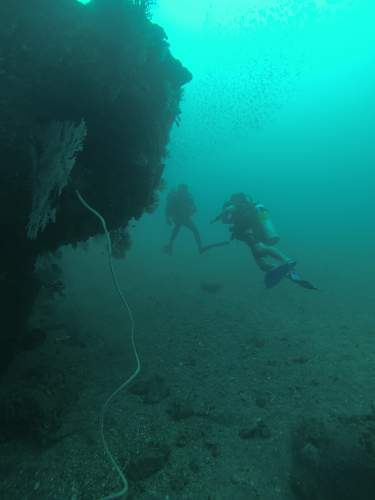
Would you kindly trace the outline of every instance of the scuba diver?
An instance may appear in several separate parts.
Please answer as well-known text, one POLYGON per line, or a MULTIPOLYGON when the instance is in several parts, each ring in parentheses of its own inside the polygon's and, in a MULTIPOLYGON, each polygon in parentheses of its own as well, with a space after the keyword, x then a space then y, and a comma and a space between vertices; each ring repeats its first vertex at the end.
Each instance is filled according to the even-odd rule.
POLYGON ((170 226, 173 222, 174 226, 170 238, 169 243, 165 245, 164 250, 167 254, 171 255, 173 250, 173 244, 182 226, 184 226, 190 230, 193 234, 199 253, 202 253, 203 249, 200 234, 197 228, 191 218, 196 211, 195 204, 186 184, 180 184, 177 188, 169 193, 167 198, 166 213, 166 221, 170 226))
POLYGON ((196 210, 195 204, 186 184, 180 184, 177 188, 173 190, 168 194, 166 208, 166 221, 169 225, 174 224, 170 239, 168 244, 164 246, 164 250, 167 254, 172 255, 174 242, 182 226, 188 228, 193 234, 199 253, 202 253, 212 248, 226 245, 230 242, 226 242, 214 243, 203 247, 200 234, 191 217, 195 214, 196 210))
POLYGON ((310 282, 303 280, 299 274, 295 270, 296 261, 284 254, 277 248, 273 246, 277 244, 280 239, 275 230, 268 211, 263 205, 254 201, 243 193, 235 193, 231 197, 223 206, 223 210, 211 223, 219 221, 230 226, 231 240, 236 239, 245 243, 250 249, 257 265, 265 274, 265 284, 267 288, 271 288, 277 285, 285 276, 295 283, 305 288, 317 290, 310 282))

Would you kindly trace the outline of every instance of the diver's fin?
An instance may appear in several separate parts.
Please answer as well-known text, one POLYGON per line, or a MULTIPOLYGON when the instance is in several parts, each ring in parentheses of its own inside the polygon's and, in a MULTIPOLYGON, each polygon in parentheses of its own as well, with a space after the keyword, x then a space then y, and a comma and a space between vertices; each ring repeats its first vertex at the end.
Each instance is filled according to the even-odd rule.
POLYGON ((266 288, 272 288, 276 286, 281 280, 291 272, 296 264, 296 261, 292 260, 288 262, 280 265, 272 269, 266 273, 264 278, 265 280, 265 284, 266 288))
POLYGON ((312 283, 306 280, 303 280, 299 274, 294 270, 293 270, 288 273, 287 277, 292 281, 298 285, 311 290, 319 290, 312 283))

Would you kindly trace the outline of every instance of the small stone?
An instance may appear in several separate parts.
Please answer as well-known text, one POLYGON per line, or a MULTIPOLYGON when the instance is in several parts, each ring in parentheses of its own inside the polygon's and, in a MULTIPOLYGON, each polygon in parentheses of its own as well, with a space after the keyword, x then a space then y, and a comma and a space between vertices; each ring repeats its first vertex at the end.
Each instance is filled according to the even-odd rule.
POLYGON ((143 456, 136 460, 130 462, 127 468, 126 472, 129 479, 133 481, 138 481, 146 479, 156 473, 163 469, 167 464, 170 452, 169 448, 164 446, 159 447, 155 447, 151 449, 146 451, 143 456))
POLYGON ((186 419, 192 417, 195 413, 191 403, 188 401, 178 402, 180 401, 174 401, 172 405, 169 407, 167 411, 173 420, 178 421, 186 419))
POLYGON ((198 473, 200 470, 200 466, 197 460, 193 459, 192 459, 189 464, 189 466, 190 470, 194 473, 198 473))
POLYGON ((246 440, 258 438, 265 439, 267 439, 271 437, 271 432, 268 426, 260 419, 257 422, 253 427, 240 429, 239 433, 239 437, 242 439, 246 440))
POLYGON ((169 483, 171 490, 177 493, 182 491, 186 486, 188 483, 188 481, 186 477, 182 475, 181 475, 171 478, 171 479, 169 483))
POLYGON ((254 341, 254 346, 259 349, 264 347, 265 345, 265 340, 260 338, 256 338, 254 341))
POLYGON ((256 406, 259 408, 265 408, 267 405, 267 397, 262 395, 258 395, 255 399, 256 406))
POLYGON ((185 434, 179 434, 176 439, 175 443, 177 447, 183 448, 183 447, 187 446, 189 440, 187 435, 185 434))
POLYGON ((164 379, 157 375, 156 376, 143 380, 137 382, 130 386, 129 391, 133 394, 143 397, 144 404, 156 404, 160 402, 169 396, 169 389, 164 379))
POLYGON ((205 446, 209 451, 212 457, 215 458, 219 457, 221 454, 221 450, 218 444, 217 443, 209 442, 205 442, 205 446))

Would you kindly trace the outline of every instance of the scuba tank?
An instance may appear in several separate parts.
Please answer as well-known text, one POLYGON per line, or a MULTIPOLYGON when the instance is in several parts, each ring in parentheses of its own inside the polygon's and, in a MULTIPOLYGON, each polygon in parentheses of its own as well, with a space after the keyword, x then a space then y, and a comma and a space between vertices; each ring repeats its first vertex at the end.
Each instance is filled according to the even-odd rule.
POLYGON ((259 203, 254 204, 256 211, 257 217, 257 221, 256 228, 254 228, 255 237, 264 243, 269 245, 273 245, 277 244, 280 238, 274 226, 268 209, 263 205, 259 203))

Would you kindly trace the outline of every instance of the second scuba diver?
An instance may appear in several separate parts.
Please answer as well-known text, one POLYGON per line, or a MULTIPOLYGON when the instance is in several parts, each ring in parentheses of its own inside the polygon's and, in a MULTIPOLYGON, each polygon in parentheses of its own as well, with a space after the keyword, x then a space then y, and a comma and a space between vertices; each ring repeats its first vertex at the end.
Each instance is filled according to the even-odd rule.
POLYGON ((228 244, 228 242, 221 242, 203 246, 202 243, 200 234, 191 217, 196 213, 196 207, 192 196, 186 184, 180 184, 177 188, 173 190, 168 194, 165 214, 167 224, 174 224, 168 245, 164 245, 164 250, 167 254, 172 255, 174 242, 182 226, 185 227, 191 231, 195 240, 199 254, 213 248, 223 246, 228 244))
POLYGON ((235 193, 231 197, 223 206, 222 212, 211 222, 219 221, 230 226, 231 240, 236 239, 245 243, 250 249, 254 259, 259 268, 265 273, 265 284, 267 288, 271 288, 277 285, 285 276, 295 283, 305 288, 312 289, 316 289, 309 281, 303 280, 299 274, 295 270, 296 262, 273 245, 278 244, 279 238, 275 231, 267 209, 262 205, 254 201, 243 193, 235 193))

